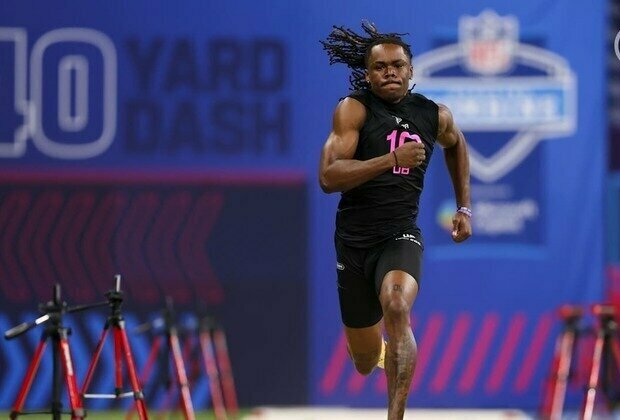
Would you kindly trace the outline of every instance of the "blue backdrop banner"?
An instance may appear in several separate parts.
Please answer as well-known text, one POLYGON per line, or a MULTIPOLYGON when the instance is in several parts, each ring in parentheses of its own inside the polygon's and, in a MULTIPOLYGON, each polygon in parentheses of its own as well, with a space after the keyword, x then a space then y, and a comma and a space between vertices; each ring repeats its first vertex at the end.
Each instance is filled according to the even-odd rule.
MULTIPOLYGON (((252 342, 263 356, 282 343, 274 381, 260 363, 242 363, 247 382, 240 378, 241 404, 296 403, 384 406, 387 386, 383 374, 362 377, 353 372, 342 334, 337 298, 333 232, 337 195, 325 196, 317 186, 319 152, 330 130, 333 108, 348 91, 348 72, 343 66, 330 67, 319 43, 336 24, 358 29, 363 19, 373 21, 381 31, 408 33, 405 38, 412 44, 415 90, 449 106, 468 140, 471 160, 474 238, 459 246, 450 242, 449 229, 455 202, 441 153, 436 153, 428 170, 419 223, 425 235, 423 283, 411 320, 421 351, 410 398, 412 406, 538 407, 558 327, 554 311, 562 303, 588 303, 601 300, 603 284, 603 180, 605 161, 605 1, 577 2, 567 7, 561 1, 535 0, 519 3, 502 0, 412 2, 326 1, 217 2, 192 0, 181 3, 139 0, 126 3, 68 1, 43 3, 29 0, 0 3, 0 161, 3 169, 2 206, 9 215, 22 204, 25 219, 33 214, 23 199, 59 198, 47 211, 59 211, 69 204, 88 213, 65 222, 87 227, 95 204, 106 200, 100 183, 115 185, 129 201, 142 197, 152 214, 204 204, 205 217, 217 210, 218 198, 226 198, 231 213, 213 223, 214 236, 199 245, 199 254, 218 255, 209 261, 228 299, 217 300, 217 291, 198 288, 189 297, 173 287, 179 279, 193 279, 162 260, 170 275, 166 283, 147 266, 158 285, 152 303, 167 289, 189 302, 203 292, 242 336, 236 345, 252 342), (258 319, 241 310, 258 296, 272 327, 253 328, 258 319), (72 180, 66 187, 36 189, 39 182, 59 178, 72 180), (241 261, 228 240, 245 244, 241 249, 251 255, 253 245, 262 251, 241 261), (122 186, 143 184, 163 186, 152 194, 122 186), (11 180, 27 179, 27 187, 15 190, 11 180), (75 182, 88 194, 72 189, 75 182), (198 202, 202 193, 212 201, 198 202), (306 292, 307 303, 297 304, 306 292)), ((64 270, 63 259, 40 249, 52 265, 66 274, 68 283, 81 284, 80 271, 64 270)), ((145 239, 174 233, 133 215, 145 239)), ((8 251, 17 237, 8 217, 1 232, 8 251)), ((0 312, 5 326, 22 316, 12 305, 0 312)), ((0 258, 0 281, 8 290, 10 261, 0 258)), ((47 230, 63 233, 63 213, 58 213, 47 230)), ((20 275, 32 278, 23 253, 17 260, 20 275)), ((16 358, 6 343, 0 345, 0 361, 16 358)), ((16 392, 17 378, 4 379, 7 396, 16 392)), ((113 248, 142 253, 119 239, 113 248)), ((88 230, 80 230, 75 237, 87 246, 88 230)), ((75 298, 89 296, 87 288, 75 291, 75 298)))

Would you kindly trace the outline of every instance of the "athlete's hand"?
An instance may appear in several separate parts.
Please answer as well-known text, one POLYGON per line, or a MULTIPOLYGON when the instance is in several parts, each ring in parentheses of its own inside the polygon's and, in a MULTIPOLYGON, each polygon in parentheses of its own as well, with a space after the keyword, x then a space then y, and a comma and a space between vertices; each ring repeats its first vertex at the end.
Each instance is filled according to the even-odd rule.
POLYGON ((456 212, 452 220, 453 224, 453 230, 451 235, 454 242, 462 242, 469 238, 472 234, 471 221, 470 217, 460 212, 456 212))
POLYGON ((419 166, 426 160, 425 149, 423 143, 411 141, 412 142, 407 142, 402 145, 394 150, 394 154, 395 154, 398 165, 396 166, 412 168, 419 166))

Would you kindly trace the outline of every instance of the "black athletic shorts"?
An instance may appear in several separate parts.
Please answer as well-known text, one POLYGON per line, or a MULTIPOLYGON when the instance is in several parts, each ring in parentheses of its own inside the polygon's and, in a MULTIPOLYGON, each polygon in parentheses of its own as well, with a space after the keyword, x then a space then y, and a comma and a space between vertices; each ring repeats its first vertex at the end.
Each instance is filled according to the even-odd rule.
POLYGON ((423 241, 419 230, 412 230, 385 241, 374 247, 365 249, 346 246, 337 236, 335 242, 337 258, 338 291, 341 314, 344 325, 351 328, 360 328, 372 326, 382 318, 383 314, 378 296, 380 292, 384 276, 391 270, 404 270, 420 283, 423 248, 423 241))

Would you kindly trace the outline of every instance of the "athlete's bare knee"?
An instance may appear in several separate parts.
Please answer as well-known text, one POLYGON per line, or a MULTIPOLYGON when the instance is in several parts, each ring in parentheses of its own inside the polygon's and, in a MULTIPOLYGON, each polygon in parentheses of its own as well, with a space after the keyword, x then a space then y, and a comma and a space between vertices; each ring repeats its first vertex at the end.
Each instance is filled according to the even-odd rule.
POLYGON ((404 298, 400 297, 392 297, 386 304, 384 309, 384 313, 385 321, 391 323, 409 322, 409 316, 411 307, 409 303, 404 298))

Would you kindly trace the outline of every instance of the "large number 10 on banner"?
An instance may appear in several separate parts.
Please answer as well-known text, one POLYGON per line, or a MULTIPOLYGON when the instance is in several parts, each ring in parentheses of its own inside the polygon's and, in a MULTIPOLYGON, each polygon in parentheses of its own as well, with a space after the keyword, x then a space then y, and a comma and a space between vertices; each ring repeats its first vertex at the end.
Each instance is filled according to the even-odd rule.
POLYGON ((103 153, 113 141, 116 129, 117 87, 117 58, 115 46, 105 34, 88 28, 68 28, 53 30, 44 34, 33 45, 29 61, 26 30, 20 28, 0 28, 0 93, 0 115, 7 116, 0 121, 0 158, 18 158, 26 154, 27 140, 32 139, 38 150, 49 157, 65 159, 87 159, 103 153), (30 95, 26 94, 30 75, 30 95))

